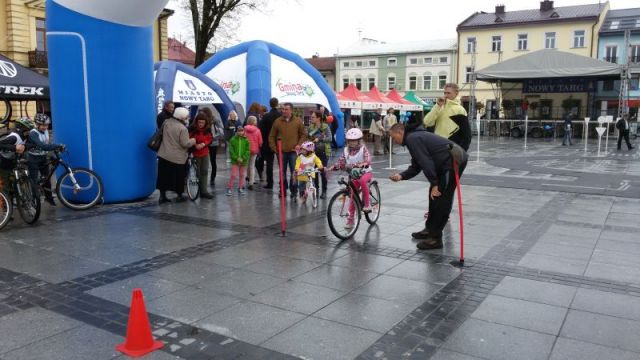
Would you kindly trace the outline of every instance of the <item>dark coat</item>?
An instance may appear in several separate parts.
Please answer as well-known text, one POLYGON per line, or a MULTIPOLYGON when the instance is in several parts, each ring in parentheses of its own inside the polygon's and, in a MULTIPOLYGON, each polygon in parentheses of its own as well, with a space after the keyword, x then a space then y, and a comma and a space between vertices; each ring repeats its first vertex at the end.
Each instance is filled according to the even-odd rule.
POLYGON ((261 120, 258 124, 258 126, 261 132, 262 136, 264 140, 261 149, 262 152, 267 152, 267 153, 272 151, 269 146, 269 142, 267 140, 271 131, 274 121, 281 116, 280 112, 276 108, 272 108, 268 113, 264 114, 261 120))
MULTIPOLYGON (((422 171, 432 186, 437 186, 447 171, 452 169, 452 159, 450 151, 453 142, 438 135, 428 132, 423 127, 419 127, 414 130, 410 131, 405 130, 405 135, 403 141, 403 145, 407 147, 411 156, 411 163, 408 169, 401 173, 403 180, 407 180, 412 178, 422 171)), ((467 157, 465 152, 465 162, 467 157)))
POLYGON ((156 120, 158 130, 163 125, 164 121, 172 117, 172 114, 167 111, 164 108, 161 113, 158 114, 156 120))

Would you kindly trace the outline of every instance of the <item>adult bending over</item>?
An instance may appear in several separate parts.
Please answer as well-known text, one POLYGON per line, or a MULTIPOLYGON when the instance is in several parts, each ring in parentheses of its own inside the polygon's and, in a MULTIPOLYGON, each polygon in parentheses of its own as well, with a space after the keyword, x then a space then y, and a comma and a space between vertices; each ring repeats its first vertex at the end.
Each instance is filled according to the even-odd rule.
POLYGON ((411 156, 411 163, 408 169, 401 173, 391 175, 390 179, 395 182, 412 178, 422 171, 430 183, 429 194, 430 199, 429 206, 429 213, 423 230, 413 233, 411 237, 422 240, 417 245, 418 249, 426 250, 433 249, 439 249, 443 247, 442 238, 443 230, 447 222, 452 207, 456 184, 453 164, 455 159, 460 176, 466 166, 468 156, 464 150, 452 141, 426 131, 423 127, 419 127, 412 131, 405 131, 404 124, 396 124, 389 130, 394 143, 406 146, 411 156))

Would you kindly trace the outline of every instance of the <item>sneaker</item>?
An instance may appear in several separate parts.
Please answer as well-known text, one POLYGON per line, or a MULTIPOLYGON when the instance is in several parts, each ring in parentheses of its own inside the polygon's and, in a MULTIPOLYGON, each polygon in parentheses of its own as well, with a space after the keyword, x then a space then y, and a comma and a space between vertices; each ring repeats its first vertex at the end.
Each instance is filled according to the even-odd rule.
POLYGON ((54 199, 52 198, 54 197, 45 197, 45 201, 51 205, 52 206, 56 206, 56 203, 54 199))
POLYGON ((179 196, 175 198, 175 202, 178 203, 185 202, 187 200, 185 196, 181 195, 179 195, 179 196))
POLYGON ((344 227, 345 230, 349 230, 353 229, 354 225, 353 221, 348 221, 344 227))
POLYGON ((242 196, 246 195, 246 193, 244 189, 240 188, 239 190, 238 188, 238 192, 240 196, 242 196))
POLYGON ((226 190, 226 196, 232 196, 232 191, 230 188, 226 190))
POLYGON ((372 210, 371 206, 367 206, 363 207, 363 212, 366 213, 371 213, 372 211, 372 210))
POLYGON ((326 197, 326 193, 324 192, 318 197, 321 199, 325 199, 326 197))
POLYGON ((442 249, 443 247, 442 238, 431 237, 429 238, 424 240, 417 243, 416 247, 421 250, 427 250, 442 249))
POLYGON ((213 199, 214 196, 212 194, 208 193, 202 193, 200 196, 205 199, 213 199))
POLYGON ((247 189, 249 190, 253 190, 253 185, 248 185, 247 189))
POLYGON ((162 196, 159 200, 159 205, 166 204, 164 203, 169 203, 172 201, 165 197, 163 199, 162 196))
POLYGON ((269 189, 269 190, 273 189, 273 185, 271 184, 272 185, 266 184, 268 185, 263 186, 263 189, 269 189))

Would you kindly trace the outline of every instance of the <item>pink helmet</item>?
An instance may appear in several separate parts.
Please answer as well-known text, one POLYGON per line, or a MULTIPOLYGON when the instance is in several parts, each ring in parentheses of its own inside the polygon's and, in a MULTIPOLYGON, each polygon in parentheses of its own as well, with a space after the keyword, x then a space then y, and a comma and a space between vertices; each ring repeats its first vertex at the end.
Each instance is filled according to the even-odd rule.
POLYGON ((357 128, 350 128, 346 133, 346 139, 349 140, 358 140, 362 138, 363 136, 363 134, 361 130, 357 128))
POLYGON ((301 144, 301 148, 307 151, 309 151, 311 152, 315 151, 315 145, 314 143, 309 141, 306 141, 301 144))

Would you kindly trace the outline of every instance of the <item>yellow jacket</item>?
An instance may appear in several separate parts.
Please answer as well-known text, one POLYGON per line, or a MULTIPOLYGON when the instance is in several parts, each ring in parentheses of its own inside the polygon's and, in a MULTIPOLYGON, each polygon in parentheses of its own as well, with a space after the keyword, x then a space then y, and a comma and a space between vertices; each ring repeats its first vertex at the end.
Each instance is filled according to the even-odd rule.
POLYGON ((467 115, 466 110, 456 100, 446 100, 444 107, 438 105, 434 106, 430 112, 424 117, 423 123, 425 127, 431 127, 435 125, 435 134, 447 138, 454 134, 459 129, 458 125, 449 117, 456 115, 467 115))
MULTIPOLYGON (((297 156, 295 167, 296 171, 302 171, 309 168, 316 168, 322 171, 323 165, 319 157, 314 154, 316 153, 312 153, 308 156, 301 154, 297 156)), ((298 181, 307 181, 308 179, 306 175, 298 175, 297 178, 298 181)), ((315 179, 316 175, 314 172, 311 177, 315 179)))

